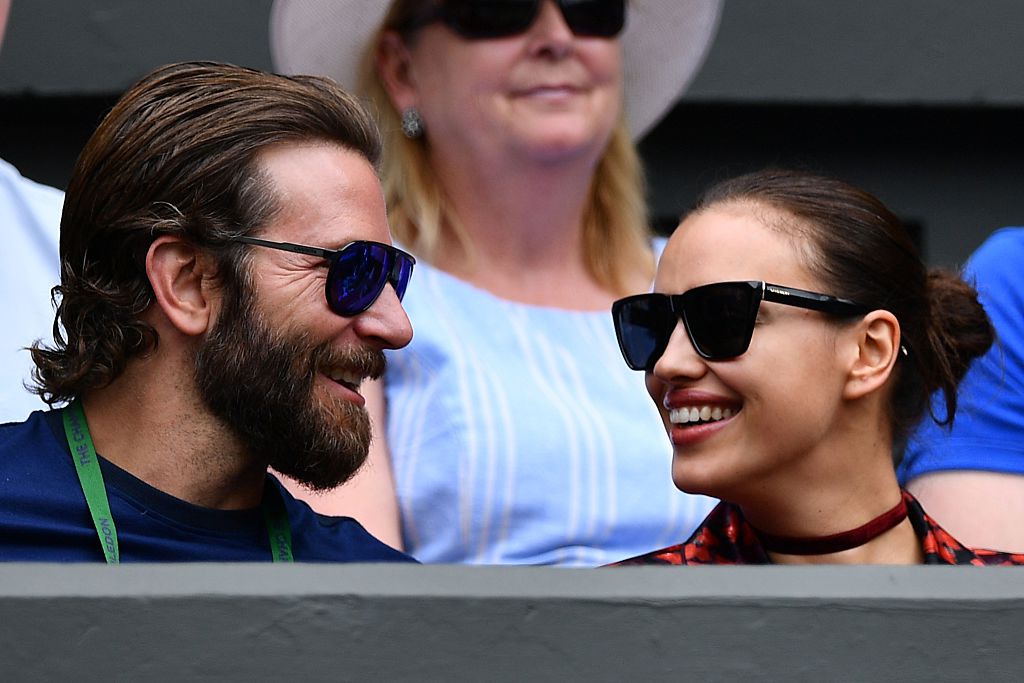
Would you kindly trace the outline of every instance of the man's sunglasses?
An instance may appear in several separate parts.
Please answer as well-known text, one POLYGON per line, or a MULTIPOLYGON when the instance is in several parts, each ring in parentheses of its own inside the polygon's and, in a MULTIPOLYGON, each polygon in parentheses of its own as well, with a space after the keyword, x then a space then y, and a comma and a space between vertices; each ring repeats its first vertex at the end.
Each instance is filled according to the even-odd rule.
POLYGON ((391 283, 399 299, 403 298, 415 264, 415 258, 407 252, 386 244, 370 241, 354 241, 337 250, 333 250, 284 242, 276 242, 250 237, 238 237, 233 241, 323 258, 330 263, 324 294, 332 312, 344 317, 351 317, 368 309, 380 295, 387 283, 391 283))
MULTIPOLYGON (((444 0, 413 19, 403 29, 412 31, 438 20, 466 39, 492 39, 518 35, 528 30, 538 16, 543 0, 444 0)), ((557 4, 570 30, 577 36, 607 38, 613 38, 621 32, 625 24, 625 0, 558 0, 557 4)))
POLYGON ((727 360, 742 355, 749 348, 761 300, 824 312, 833 316, 848 317, 866 314, 870 309, 852 301, 826 295, 758 281, 717 282, 700 286, 677 295, 650 293, 631 296, 614 302, 612 312, 618 342, 625 361, 631 369, 652 372, 656 363, 665 351, 677 322, 681 318, 693 347, 700 356, 711 361, 727 360))

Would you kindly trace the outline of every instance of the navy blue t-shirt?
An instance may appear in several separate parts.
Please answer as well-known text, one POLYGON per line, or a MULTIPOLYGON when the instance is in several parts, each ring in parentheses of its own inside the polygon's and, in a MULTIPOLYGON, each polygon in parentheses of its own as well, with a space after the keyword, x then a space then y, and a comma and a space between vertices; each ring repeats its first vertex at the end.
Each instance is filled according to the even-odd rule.
MULTIPOLYGON (((62 410, 33 412, 26 422, 0 425, 0 560, 69 562, 105 560, 74 466, 63 429, 62 410)), ((122 562, 229 561, 271 561, 271 552, 266 523, 261 508, 246 510, 218 510, 196 506, 162 492, 100 457, 100 463, 117 532, 122 562)), ((277 487, 290 519, 294 560, 322 562, 410 562, 415 560, 375 539, 354 518, 321 516, 289 494, 273 476, 267 474, 267 487, 277 487)))

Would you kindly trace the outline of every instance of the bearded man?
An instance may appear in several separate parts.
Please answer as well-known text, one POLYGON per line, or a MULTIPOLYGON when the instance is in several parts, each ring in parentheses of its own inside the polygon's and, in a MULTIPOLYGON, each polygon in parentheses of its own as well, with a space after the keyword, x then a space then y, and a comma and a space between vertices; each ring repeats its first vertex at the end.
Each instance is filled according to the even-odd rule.
POLYGON ((405 347, 413 333, 400 301, 413 270, 414 258, 392 246, 376 166, 381 151, 378 130, 360 104, 327 78, 280 76, 222 64, 188 63, 159 68, 130 89, 100 124, 76 163, 66 196, 60 239, 61 272, 54 345, 32 348, 37 393, 55 410, 34 412, 27 421, 0 426, 0 557, 7 560, 80 561, 408 561, 409 557, 379 542, 351 518, 323 517, 296 500, 268 472, 268 466, 317 491, 337 487, 353 475, 366 458, 371 430, 359 384, 384 372, 383 350, 405 347))

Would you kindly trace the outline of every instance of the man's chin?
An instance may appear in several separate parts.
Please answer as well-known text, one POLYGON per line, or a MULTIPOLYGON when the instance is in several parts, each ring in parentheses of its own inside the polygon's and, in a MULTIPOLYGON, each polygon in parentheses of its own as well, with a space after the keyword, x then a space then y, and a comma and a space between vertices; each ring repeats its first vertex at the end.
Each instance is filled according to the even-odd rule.
POLYGON ((276 468, 272 468, 280 474, 285 476, 296 483, 303 489, 313 494, 325 494, 335 490, 347 482, 351 477, 345 479, 341 481, 329 481, 319 478, 308 478, 303 474, 299 474, 283 472, 276 468))
POLYGON ((314 493, 323 493, 334 490, 348 481, 358 471, 365 459, 360 460, 359 465, 354 467, 355 462, 347 461, 343 458, 332 458, 328 460, 320 460, 314 463, 298 462, 293 458, 286 461, 271 461, 270 467, 281 474, 286 476, 298 483, 302 487, 314 493))
POLYGON ((293 425, 293 434, 296 438, 289 443, 280 443, 270 458, 270 467, 291 478, 305 488, 315 493, 321 493, 335 489, 351 479, 367 460, 370 438, 370 426, 369 417, 365 410, 350 403, 333 401, 330 407, 319 405, 315 415, 304 418, 296 415, 295 420, 306 422, 293 425))

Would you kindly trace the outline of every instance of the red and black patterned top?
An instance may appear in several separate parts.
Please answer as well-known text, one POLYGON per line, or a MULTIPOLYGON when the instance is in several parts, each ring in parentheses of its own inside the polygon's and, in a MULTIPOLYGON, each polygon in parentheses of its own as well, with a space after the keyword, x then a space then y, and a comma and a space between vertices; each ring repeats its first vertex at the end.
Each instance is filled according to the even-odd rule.
MULTIPOLYGON (((715 507, 687 542, 618 562, 612 566, 658 564, 684 565, 689 564, 772 564, 770 559, 738 505, 722 501, 715 507)), ((1019 554, 968 548, 954 538, 927 515, 914 497, 904 490, 903 494, 908 510, 908 517, 922 545, 925 564, 974 565, 1024 565, 1024 554, 1019 554)))

